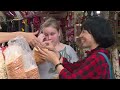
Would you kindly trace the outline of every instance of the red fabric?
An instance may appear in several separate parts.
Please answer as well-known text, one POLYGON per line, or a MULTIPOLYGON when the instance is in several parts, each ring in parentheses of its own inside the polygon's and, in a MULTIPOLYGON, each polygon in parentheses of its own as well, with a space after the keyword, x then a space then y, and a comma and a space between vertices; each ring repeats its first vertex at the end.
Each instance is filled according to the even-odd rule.
POLYGON ((14 18, 16 15, 14 11, 4 11, 3 13, 5 14, 7 18, 11 19, 15 19, 14 18))
POLYGON ((61 71, 59 75, 59 78, 62 79, 109 79, 110 77, 109 67, 104 57, 100 54, 97 52, 102 52, 106 54, 109 57, 108 51, 102 48, 99 48, 92 50, 87 54, 89 56, 84 59, 86 60, 79 61, 72 64, 73 63, 69 63, 64 57, 63 63, 64 69, 62 70, 61 71))
POLYGON ((34 16, 33 20, 33 24, 36 29, 36 31, 39 30, 40 26, 40 20, 38 16, 34 16))

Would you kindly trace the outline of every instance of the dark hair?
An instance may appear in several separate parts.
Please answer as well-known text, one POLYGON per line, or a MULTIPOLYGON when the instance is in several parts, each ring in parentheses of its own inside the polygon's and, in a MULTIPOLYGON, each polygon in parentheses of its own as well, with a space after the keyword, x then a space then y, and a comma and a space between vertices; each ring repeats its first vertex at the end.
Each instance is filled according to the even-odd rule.
POLYGON ((107 48, 111 46, 115 43, 115 39, 113 35, 112 29, 110 24, 109 21, 101 17, 95 16, 94 17, 90 17, 85 21, 84 21, 82 25, 81 30, 83 30, 83 29, 88 31, 94 38, 96 42, 97 43, 98 43, 100 47, 107 48))

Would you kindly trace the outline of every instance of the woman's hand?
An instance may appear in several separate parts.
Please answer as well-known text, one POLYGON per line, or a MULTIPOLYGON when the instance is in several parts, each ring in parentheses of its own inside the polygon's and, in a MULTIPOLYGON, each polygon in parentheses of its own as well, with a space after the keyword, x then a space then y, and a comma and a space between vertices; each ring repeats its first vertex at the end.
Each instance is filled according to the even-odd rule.
POLYGON ((41 45, 41 44, 39 40, 35 35, 36 35, 40 32, 37 31, 32 33, 24 32, 20 32, 20 35, 24 36, 28 43, 33 47, 39 47, 37 46, 41 47, 44 45, 41 45))
POLYGON ((59 59, 59 52, 56 51, 52 43, 50 42, 52 41, 46 41, 43 43, 47 45, 43 48, 42 47, 38 48, 40 53, 41 57, 45 59, 46 57, 46 61, 47 60, 51 62, 56 65, 56 64, 60 62, 59 59))
MULTIPOLYGON (((62 62, 62 57, 59 61, 60 56, 58 51, 56 51, 52 43, 50 42, 52 41, 47 41, 43 42, 46 44, 46 47, 42 48, 38 48, 40 52, 41 58, 45 59, 53 63, 55 66, 61 62, 62 62)), ((60 65, 58 66, 57 66, 56 70, 57 70, 59 74, 63 68, 64 69, 65 68, 61 65, 60 65)))
POLYGON ((42 33, 40 33, 38 37, 38 38, 40 42, 44 42, 45 39, 45 35, 42 33))

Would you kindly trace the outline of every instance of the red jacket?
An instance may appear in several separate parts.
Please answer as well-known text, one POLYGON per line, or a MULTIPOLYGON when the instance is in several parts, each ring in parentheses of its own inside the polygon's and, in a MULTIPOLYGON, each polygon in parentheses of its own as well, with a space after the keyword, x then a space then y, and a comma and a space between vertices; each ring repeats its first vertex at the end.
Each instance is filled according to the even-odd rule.
POLYGON ((63 63, 64 69, 62 70, 61 71, 59 75, 59 78, 62 79, 109 79, 110 77, 109 67, 104 57, 100 54, 97 52, 102 52, 106 54, 109 58, 109 54, 107 50, 103 48, 97 48, 93 50, 92 50, 89 52, 87 52, 87 57, 83 60, 81 62, 81 60, 72 64, 73 63, 69 63, 64 57, 63 63))

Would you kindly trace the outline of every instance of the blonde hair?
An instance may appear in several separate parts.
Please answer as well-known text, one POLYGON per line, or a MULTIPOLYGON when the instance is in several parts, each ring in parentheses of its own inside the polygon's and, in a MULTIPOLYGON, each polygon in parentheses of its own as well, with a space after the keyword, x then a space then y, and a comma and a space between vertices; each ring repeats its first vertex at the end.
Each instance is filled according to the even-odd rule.
POLYGON ((61 42, 63 35, 62 36, 62 31, 60 25, 60 24, 55 18, 51 17, 45 20, 45 21, 41 26, 41 30, 43 33, 43 29, 47 27, 51 26, 57 30, 60 34, 60 37, 59 38, 61 42))

